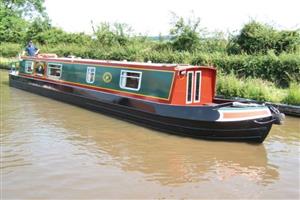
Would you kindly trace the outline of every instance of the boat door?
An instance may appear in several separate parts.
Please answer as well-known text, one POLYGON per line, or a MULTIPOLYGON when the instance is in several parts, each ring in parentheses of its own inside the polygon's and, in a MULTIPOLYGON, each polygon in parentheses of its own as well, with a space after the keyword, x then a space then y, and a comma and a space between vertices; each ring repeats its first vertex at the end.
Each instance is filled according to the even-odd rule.
POLYGON ((188 71, 187 74, 186 91, 186 104, 199 103, 201 99, 201 71, 199 70, 195 71, 188 71))

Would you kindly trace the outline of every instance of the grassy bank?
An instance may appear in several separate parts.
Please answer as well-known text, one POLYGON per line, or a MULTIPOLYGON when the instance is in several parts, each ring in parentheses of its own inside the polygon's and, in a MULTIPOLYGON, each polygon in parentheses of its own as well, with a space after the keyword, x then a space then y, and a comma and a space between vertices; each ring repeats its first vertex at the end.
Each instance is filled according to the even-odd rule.
POLYGON ((290 86, 287 90, 287 95, 283 98, 282 102, 285 103, 293 105, 300 105, 300 84, 295 83, 291 83, 293 84, 290 84, 290 86))
POLYGON ((10 66, 10 63, 15 62, 19 59, 15 58, 8 58, 0 57, 0 69, 8 69, 10 68, 9 64, 10 66))
POLYGON ((256 100, 259 101, 264 101, 276 103, 280 103, 294 105, 300 105, 300 83, 291 83, 289 87, 284 89, 278 87, 272 82, 256 78, 238 78, 232 73, 228 74, 220 73, 219 72, 217 82, 217 94, 230 98, 233 97, 238 97, 256 100))

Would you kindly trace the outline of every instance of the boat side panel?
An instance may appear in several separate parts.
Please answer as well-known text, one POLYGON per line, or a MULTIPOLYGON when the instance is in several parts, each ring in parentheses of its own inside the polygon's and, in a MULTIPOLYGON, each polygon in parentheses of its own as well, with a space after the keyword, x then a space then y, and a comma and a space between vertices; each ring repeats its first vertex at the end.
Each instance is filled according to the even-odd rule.
POLYGON ((47 80, 41 80, 36 77, 22 77, 22 75, 14 78, 19 79, 28 84, 38 85, 41 87, 49 88, 61 91, 70 93, 92 99, 99 101, 104 101, 108 103, 116 104, 140 110, 146 112, 150 112, 161 116, 170 117, 186 120, 201 121, 243 121, 249 119, 263 118, 267 118, 271 116, 269 109, 265 106, 254 107, 236 108, 232 107, 226 108, 223 107, 219 108, 215 108, 211 106, 178 106, 142 100, 142 99, 126 97, 111 93, 98 91, 93 89, 89 89, 81 87, 71 85, 67 85, 63 83, 58 83, 47 80), (243 114, 242 113, 250 114, 252 115, 245 118, 239 114, 243 114), (229 115, 236 114, 240 116, 229 117, 225 116, 229 114, 229 115), (263 115, 260 114, 264 111, 263 115))
POLYGON ((33 85, 45 88, 69 93, 87 98, 93 99, 99 101, 104 101, 111 104, 120 105, 128 107, 146 112, 150 112, 159 115, 170 117, 185 119, 197 120, 208 121, 216 121, 220 116, 218 111, 213 109, 208 106, 191 107, 183 106, 177 106, 163 103, 159 103, 150 101, 146 101, 142 99, 128 97, 110 93, 108 92, 104 92, 86 88, 74 85, 68 85, 63 82, 59 83, 53 81, 41 79, 35 77, 19 75, 20 76, 13 76, 15 80, 21 81, 25 84, 33 85))
MULTIPOLYGON (((103 66, 83 65, 77 64, 63 63, 62 74, 61 80, 66 81, 71 83, 75 83, 84 86, 90 86, 97 87, 103 89, 108 90, 122 94, 123 93, 142 96, 146 97, 162 99, 163 100, 170 100, 173 84, 175 71, 147 70, 143 69, 137 70, 135 69, 133 70, 129 68, 127 69, 111 66, 103 66), (132 90, 124 89, 120 87, 120 76, 121 70, 137 71, 142 73, 140 90, 136 91, 132 90), (87 67, 96 67, 95 83, 87 83, 86 80, 87 67), (104 80, 104 73, 111 75, 111 80, 108 82, 104 80)), ((29 61, 23 60, 20 64, 20 74, 35 75, 33 74, 25 72, 25 63, 29 61)), ((60 62, 55 64, 61 64, 60 62)), ((46 76, 43 78, 47 78, 46 76)))
MULTIPOLYGON (((82 88, 65 88, 63 86, 60 88, 48 87, 45 85, 41 86, 39 82, 34 82, 34 80, 24 78, 10 75, 10 85, 15 87, 63 101, 104 113, 116 116, 129 121, 139 123, 154 129, 191 137, 209 139, 236 140, 241 140, 258 142, 262 142, 270 130, 272 123, 264 125, 258 124, 251 120, 240 122, 226 122, 206 121, 177 118, 176 116, 168 116, 168 114, 163 111, 162 107, 170 107, 170 105, 156 105, 157 107, 153 106, 152 103, 144 103, 140 101, 133 101, 127 98, 119 98, 118 102, 114 101, 117 100, 109 93, 103 100, 87 98, 89 91, 85 91, 85 95, 82 88), (165 114, 160 116, 159 112, 165 114), (60 90, 62 87, 65 90, 60 90)), ((184 109, 181 107, 174 107, 173 113, 177 110, 184 109)), ((182 112, 176 114, 178 115, 182 114, 182 112)))
POLYGON ((97 86, 102 88, 109 89, 122 92, 122 91, 131 93, 157 97, 165 99, 169 99, 170 92, 173 80, 173 72, 156 71, 144 70, 132 70, 128 69, 128 71, 142 72, 141 77, 141 86, 139 91, 128 90, 126 89, 120 88, 120 75, 122 68, 102 66, 96 68, 95 82, 92 84, 86 82, 86 74, 87 66, 85 66, 74 64, 64 64, 63 67, 62 79, 66 81, 73 82, 85 85, 90 85, 97 86), (105 83, 103 75, 106 73, 111 74, 111 80, 105 83))
POLYGON ((203 70, 202 71, 201 88, 201 104, 208 104, 213 102, 213 99, 215 95, 215 88, 216 74, 216 70, 213 70, 208 68, 203 70))

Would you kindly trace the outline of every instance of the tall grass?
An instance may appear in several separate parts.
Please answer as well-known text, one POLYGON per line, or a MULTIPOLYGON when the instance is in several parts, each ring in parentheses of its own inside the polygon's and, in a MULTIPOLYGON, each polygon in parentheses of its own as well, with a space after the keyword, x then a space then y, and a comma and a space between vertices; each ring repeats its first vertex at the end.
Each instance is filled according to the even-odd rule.
POLYGON ((290 84, 288 88, 284 89, 276 87, 274 83, 260 79, 254 78, 238 78, 232 73, 228 74, 220 73, 219 72, 217 82, 217 94, 222 95, 226 97, 238 97, 256 100, 260 101, 264 101, 278 103, 282 103, 294 105, 300 105, 300 84, 294 82, 290 84))
POLYGON ((9 69, 10 68, 10 64, 13 62, 15 62, 18 60, 15 58, 8 58, 0 57, 0 68, 5 69, 9 69))
POLYGON ((287 90, 287 94, 282 101, 284 103, 290 104, 293 105, 299 105, 300 107, 300 84, 294 83, 295 82, 291 83, 289 88, 287 90))
POLYGON ((260 79, 254 78, 238 78, 232 73, 229 74, 219 73, 217 81, 217 94, 222 95, 226 97, 238 97, 250 99, 254 99, 260 101, 278 102, 277 103, 281 102, 286 94, 286 90, 284 89, 277 88, 274 83, 260 79))

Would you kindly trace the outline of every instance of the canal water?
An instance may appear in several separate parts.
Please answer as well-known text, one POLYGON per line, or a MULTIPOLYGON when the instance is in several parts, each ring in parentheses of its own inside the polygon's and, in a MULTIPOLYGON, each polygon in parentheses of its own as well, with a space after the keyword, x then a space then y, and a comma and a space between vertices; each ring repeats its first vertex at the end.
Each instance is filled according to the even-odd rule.
POLYGON ((272 130, 263 144, 257 145, 242 143, 205 141, 175 136, 151 130, 100 114, 13 88, 8 87, 7 71, 1 71, 1 199, 35 199, 61 199, 122 198, 248 198, 270 198, 299 199, 299 165, 300 127, 299 118, 287 117, 284 126, 273 126, 272 130))

